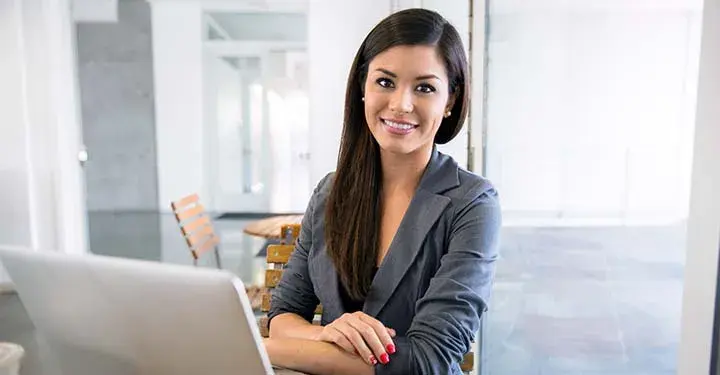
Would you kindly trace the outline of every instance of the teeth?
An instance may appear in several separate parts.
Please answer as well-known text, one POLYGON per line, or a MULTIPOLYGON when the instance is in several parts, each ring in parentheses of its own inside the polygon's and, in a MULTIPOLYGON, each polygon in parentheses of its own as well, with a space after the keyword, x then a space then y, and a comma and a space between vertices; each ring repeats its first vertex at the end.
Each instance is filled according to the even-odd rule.
POLYGON ((391 127, 402 130, 408 130, 413 128, 415 126, 407 124, 402 124, 394 122, 387 120, 383 120, 385 123, 386 124, 391 127))

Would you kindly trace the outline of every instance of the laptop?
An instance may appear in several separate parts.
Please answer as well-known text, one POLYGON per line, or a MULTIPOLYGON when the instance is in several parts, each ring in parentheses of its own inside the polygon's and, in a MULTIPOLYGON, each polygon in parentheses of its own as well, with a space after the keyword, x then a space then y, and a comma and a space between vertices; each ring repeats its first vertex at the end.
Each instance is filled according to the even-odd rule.
POLYGON ((225 271, 93 255, 75 255, 0 248, 0 258, 14 283, 19 296, 37 330, 47 343, 51 356, 53 373, 65 375, 196 375, 200 374, 233 375, 275 374, 263 346, 260 333, 242 282, 232 274, 225 271))

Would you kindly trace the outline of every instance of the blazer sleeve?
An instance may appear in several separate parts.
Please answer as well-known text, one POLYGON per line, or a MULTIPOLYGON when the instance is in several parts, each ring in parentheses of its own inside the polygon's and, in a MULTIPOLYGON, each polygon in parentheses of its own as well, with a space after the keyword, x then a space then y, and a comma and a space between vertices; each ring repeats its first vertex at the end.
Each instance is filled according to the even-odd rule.
POLYGON ((496 191, 492 189, 477 193, 475 197, 467 197, 464 204, 456 209, 450 232, 447 251, 441 259, 441 263, 424 296, 416 303, 416 314, 406 335, 395 339, 397 350, 388 365, 376 367, 375 374, 451 374, 468 351, 480 324, 480 317, 487 309, 495 273, 495 262, 498 256, 499 235, 501 224, 500 207, 496 191))
POLYGON ((317 186, 314 191, 302 220, 300 233, 294 249, 285 268, 279 284, 272 290, 270 309, 268 313, 269 325, 275 316, 285 313, 295 313, 311 323, 315 308, 319 304, 319 300, 315 294, 308 270, 308 257, 313 241, 313 220, 320 193, 330 176, 326 175, 317 186))

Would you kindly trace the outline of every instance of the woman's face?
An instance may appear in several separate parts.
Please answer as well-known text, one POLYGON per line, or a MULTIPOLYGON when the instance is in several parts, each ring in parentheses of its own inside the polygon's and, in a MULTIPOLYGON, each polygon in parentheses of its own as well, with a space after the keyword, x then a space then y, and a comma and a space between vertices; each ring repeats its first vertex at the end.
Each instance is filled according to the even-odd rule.
POLYGON ((428 151, 432 148, 435 136, 444 117, 454 104, 454 97, 449 94, 449 83, 445 67, 434 46, 395 46, 379 54, 370 62, 364 92, 365 114, 369 129, 383 151, 399 154, 409 154, 419 151, 428 151))

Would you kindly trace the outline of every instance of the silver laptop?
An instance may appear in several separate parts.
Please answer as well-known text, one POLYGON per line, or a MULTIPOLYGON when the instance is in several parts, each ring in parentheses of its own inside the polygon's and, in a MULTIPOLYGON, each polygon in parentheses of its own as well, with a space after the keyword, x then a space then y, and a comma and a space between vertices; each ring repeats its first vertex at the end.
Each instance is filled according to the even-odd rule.
POLYGON ((15 285, 20 298, 37 329, 43 336, 50 350, 53 373, 65 375, 200 375, 274 374, 263 345, 256 321, 242 283, 234 275, 223 271, 91 255, 71 255, 0 248, 0 258, 15 285))

